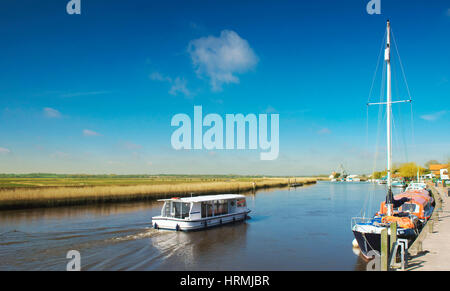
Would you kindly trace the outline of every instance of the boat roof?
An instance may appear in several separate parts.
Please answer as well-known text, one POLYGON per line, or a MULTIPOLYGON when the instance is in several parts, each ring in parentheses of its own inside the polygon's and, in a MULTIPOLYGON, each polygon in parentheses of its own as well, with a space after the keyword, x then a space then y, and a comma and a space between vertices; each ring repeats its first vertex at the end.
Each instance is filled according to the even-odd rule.
POLYGON ((418 182, 413 182, 408 186, 417 187, 422 187, 426 188, 427 184, 426 186, 426 183, 418 182))
POLYGON ((190 197, 184 197, 178 198, 180 197, 175 197, 168 199, 160 199, 157 201, 171 201, 188 203, 193 202, 201 202, 217 200, 223 200, 232 199, 245 198, 245 196, 244 195, 236 194, 220 194, 218 195, 209 195, 190 197))
POLYGON ((422 204, 424 207, 430 200, 433 201, 433 197, 429 196, 427 191, 423 190, 424 191, 416 191, 418 192, 409 191, 398 194, 393 197, 396 199, 400 199, 404 197, 408 198, 411 200, 410 201, 405 203, 409 203, 422 204))

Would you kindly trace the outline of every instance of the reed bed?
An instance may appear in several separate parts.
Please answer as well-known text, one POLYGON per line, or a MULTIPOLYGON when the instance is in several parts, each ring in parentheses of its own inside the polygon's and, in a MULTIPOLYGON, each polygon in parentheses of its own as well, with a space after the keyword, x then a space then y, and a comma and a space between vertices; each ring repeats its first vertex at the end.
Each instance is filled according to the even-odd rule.
POLYGON ((143 184, 126 186, 114 185, 109 186, 55 187, 11 188, 0 189, 0 209, 9 209, 62 206, 99 203, 132 201, 158 199, 179 196, 201 195, 227 193, 240 193, 257 190, 262 188, 281 187, 285 187, 293 183, 300 183, 307 184, 316 183, 316 179, 312 178, 262 178, 249 181, 234 180, 226 181, 214 181, 182 183, 151 184, 147 185, 143 184))

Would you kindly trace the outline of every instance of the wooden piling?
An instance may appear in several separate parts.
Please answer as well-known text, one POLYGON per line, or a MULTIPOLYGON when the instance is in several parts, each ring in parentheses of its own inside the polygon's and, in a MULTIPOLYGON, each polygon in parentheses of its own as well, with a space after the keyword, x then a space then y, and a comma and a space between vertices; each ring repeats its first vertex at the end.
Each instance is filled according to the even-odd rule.
POLYGON ((394 243, 397 241, 397 224, 398 223, 394 222, 390 224, 390 245, 389 249, 392 250, 393 248, 394 243))
MULTIPOLYGON (((396 254, 392 254, 394 247, 395 242, 396 244, 397 238, 397 222, 394 222, 390 224, 390 233, 389 248, 388 257, 389 263, 390 265, 393 261, 394 265, 396 262, 396 254), (393 256, 395 257, 390 257, 393 256)), ((391 267, 393 266, 389 266, 387 267, 391 267)))
POLYGON ((432 219, 431 219, 427 222, 428 228, 429 233, 433 233, 434 220, 432 219))
POLYGON ((381 271, 388 271, 388 259, 389 255, 388 234, 388 230, 389 229, 385 228, 381 231, 381 271))

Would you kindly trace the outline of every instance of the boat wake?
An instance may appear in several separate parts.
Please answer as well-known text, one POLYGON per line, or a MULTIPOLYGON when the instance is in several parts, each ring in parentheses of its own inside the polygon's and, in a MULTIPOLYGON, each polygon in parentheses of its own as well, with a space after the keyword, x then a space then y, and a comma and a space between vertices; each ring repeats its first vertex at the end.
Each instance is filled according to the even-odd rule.
POLYGON ((134 234, 123 236, 121 237, 117 237, 109 239, 109 241, 127 241, 143 239, 147 238, 151 238, 162 235, 166 233, 172 233, 172 231, 158 230, 149 227, 144 230, 144 231, 134 234))

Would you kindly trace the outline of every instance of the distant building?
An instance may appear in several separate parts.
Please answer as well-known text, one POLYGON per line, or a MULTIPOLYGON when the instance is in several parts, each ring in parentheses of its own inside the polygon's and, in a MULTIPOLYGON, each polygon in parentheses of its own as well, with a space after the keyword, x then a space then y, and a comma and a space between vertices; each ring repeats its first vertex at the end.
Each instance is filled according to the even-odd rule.
POLYGON ((429 169, 433 175, 438 176, 440 176, 441 169, 446 169, 448 168, 448 164, 430 164, 429 167, 429 169))

